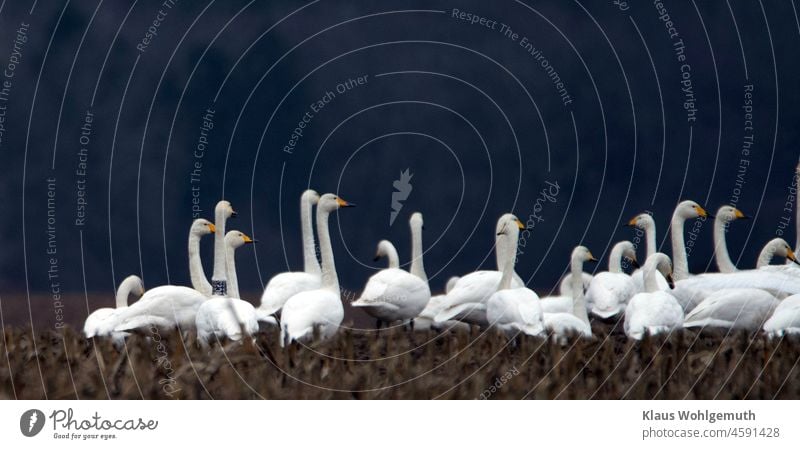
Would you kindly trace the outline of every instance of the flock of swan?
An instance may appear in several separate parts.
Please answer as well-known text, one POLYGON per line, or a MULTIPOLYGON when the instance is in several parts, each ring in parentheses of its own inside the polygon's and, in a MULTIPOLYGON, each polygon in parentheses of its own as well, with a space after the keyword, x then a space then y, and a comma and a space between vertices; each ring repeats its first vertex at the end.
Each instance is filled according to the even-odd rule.
MULTIPOLYGON (((510 212, 499 217, 495 231, 496 270, 480 270, 449 279, 444 293, 432 296, 423 261, 423 214, 415 212, 409 218, 412 241, 410 270, 401 269, 397 250, 388 239, 378 242, 376 259, 386 258, 389 265, 369 278, 360 297, 351 303, 376 319, 379 324, 410 323, 413 330, 442 330, 475 325, 504 332, 510 339, 517 335, 548 336, 561 341, 568 336, 592 337, 589 315, 602 319, 623 319, 625 334, 632 340, 685 327, 761 330, 773 337, 800 332, 800 266, 791 247, 779 237, 766 243, 753 270, 736 267, 728 253, 724 235, 730 222, 747 217, 733 206, 722 206, 714 217, 692 200, 678 203, 670 222, 673 259, 656 250, 656 224, 651 214, 639 214, 626 224, 644 231, 647 255, 643 266, 638 266, 635 245, 628 240, 615 244, 610 254, 608 270, 592 275, 583 271, 584 263, 596 260, 585 246, 578 246, 571 252, 570 271, 560 284, 560 295, 540 297, 515 273, 519 234, 525 225, 510 212), (714 254, 720 272, 695 275, 689 272, 684 234, 684 222, 702 217, 714 218, 714 254), (776 256, 788 261, 784 264, 769 265, 776 256), (635 270, 629 274, 623 269, 624 261, 635 270)), ((214 222, 197 218, 189 229, 188 247, 191 287, 166 285, 146 290, 139 276, 129 276, 117 287, 116 308, 100 308, 89 315, 84 326, 85 337, 109 337, 119 344, 133 332, 154 327, 196 331, 200 345, 207 346, 212 339, 242 340, 257 333, 262 326, 279 326, 281 347, 297 341, 306 344, 333 338, 343 321, 344 311, 328 226, 330 213, 353 205, 331 193, 319 196, 314 190, 306 190, 300 200, 304 262, 304 271, 279 273, 267 283, 258 307, 240 298, 234 258, 236 249, 254 241, 240 231, 225 232, 227 219, 236 214, 228 201, 216 204, 214 222), (205 274, 199 252, 201 237, 214 234, 213 272, 210 283, 205 274), (318 261, 312 219, 316 205, 316 227, 320 256, 318 261), (129 306, 128 298, 131 293, 141 298, 129 306)))

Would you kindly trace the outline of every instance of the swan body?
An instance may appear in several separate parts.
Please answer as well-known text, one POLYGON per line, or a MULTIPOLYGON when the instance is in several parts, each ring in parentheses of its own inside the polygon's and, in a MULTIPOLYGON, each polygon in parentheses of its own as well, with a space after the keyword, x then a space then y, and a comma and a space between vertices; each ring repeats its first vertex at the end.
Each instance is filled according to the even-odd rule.
MULTIPOLYGON (((559 296, 569 297, 573 294, 572 287, 572 273, 567 273, 562 279, 559 285, 559 296)), ((581 276, 582 287, 585 293, 593 279, 593 275, 582 271, 581 276)))
POLYGON ((643 338, 646 333, 653 334, 669 332, 682 326, 684 319, 683 308, 669 292, 660 290, 657 282, 656 271, 660 272, 669 283, 671 279, 671 266, 670 259, 662 253, 656 253, 648 258, 643 268, 646 286, 646 291, 635 295, 631 298, 625 310, 624 331, 629 338, 639 340, 643 338))
POLYGON ((155 327, 162 329, 178 328, 182 330, 195 329, 195 317, 199 306, 209 298, 195 289, 183 286, 164 285, 146 291, 138 301, 132 305, 117 313, 116 321, 113 325, 113 331, 122 332, 155 327))
MULTIPOLYGON (((561 295, 555 296, 548 296, 541 298, 540 303, 544 313, 573 313, 574 298, 579 295, 583 298, 586 286, 582 282, 578 283, 570 282, 574 279, 581 279, 583 282, 586 278, 583 271, 583 263, 589 261, 596 261, 593 257, 590 259, 585 259, 587 253, 591 255, 587 250, 576 251, 577 249, 586 247, 579 246, 571 253, 570 262, 570 272, 562 281, 560 288, 561 295), (565 281, 570 281, 565 285, 565 281)), ((585 304, 587 315, 594 305, 584 298, 581 302, 585 304)), ((592 276, 588 275, 591 283, 592 276)))
POLYGON ((543 322, 546 332, 551 335, 554 340, 564 344, 567 336, 573 335, 585 338, 592 337, 591 327, 588 322, 583 321, 571 313, 543 313, 543 322))
POLYGON ((301 219, 304 261, 304 272, 284 272, 273 276, 267 284, 261 298, 258 313, 262 320, 273 314, 279 314, 282 307, 289 298, 303 291, 319 289, 321 285, 321 269, 317 259, 311 219, 313 206, 319 203, 319 195, 313 190, 308 189, 301 196, 301 219))
POLYGON ((779 302, 774 296, 763 290, 752 288, 731 288, 718 290, 710 295, 687 315, 685 319, 684 327, 718 327, 736 329, 756 330, 760 329, 774 312, 779 302))
MULTIPOLYGON (((413 213, 409 221, 412 235, 412 260, 410 272, 397 268, 389 268, 382 270, 370 277, 360 297, 351 305, 363 309, 369 314, 383 322, 406 321, 413 319, 422 312, 430 300, 431 294, 427 277, 424 270, 421 232, 423 225, 422 213, 413 213)), ((390 265, 399 263, 393 246, 384 240, 379 247, 379 254, 384 254, 388 256, 390 265)))
POLYGON ((316 335, 322 340, 327 340, 335 335, 344 317, 344 312, 331 244, 328 223, 330 213, 342 207, 348 207, 353 206, 334 194, 327 193, 320 198, 317 208, 317 228, 322 260, 322 284, 320 288, 301 292, 288 299, 282 308, 281 317, 281 346, 287 345, 294 341, 309 343, 316 335))
POLYGON ((445 288, 445 293, 431 296, 431 299, 423 310, 414 320, 414 330, 424 330, 435 329, 439 330, 446 329, 469 329, 469 324, 454 320, 441 323, 435 323, 435 317, 445 306, 446 293, 450 292, 460 278, 456 276, 449 278, 445 288))
POLYGON ((255 243, 250 237, 239 231, 230 231, 225 236, 224 240, 226 251, 225 257, 226 271, 226 279, 228 286, 227 296, 216 295, 205 301, 198 309, 195 320, 198 340, 205 347, 212 338, 219 340, 224 338, 235 341, 239 341, 246 336, 251 336, 258 332, 259 328, 257 317, 254 306, 248 302, 240 299, 234 256, 235 250, 245 244, 255 243))
POLYGON ((601 318, 609 318, 621 313, 628 301, 636 292, 635 286, 631 276, 622 271, 622 258, 628 258, 632 264, 636 264, 636 258, 635 249, 632 243, 628 241, 621 241, 614 246, 609 257, 609 271, 599 273, 594 276, 586 292, 586 302, 592 304, 591 313, 601 318))
POLYGON ((144 286, 142 281, 138 276, 132 275, 124 279, 120 284, 117 290, 116 297, 116 308, 100 308, 91 313, 84 322, 83 332, 86 338, 105 336, 111 336, 115 342, 121 342, 129 334, 124 332, 113 332, 113 327, 106 323, 115 323, 117 314, 128 307, 128 298, 131 293, 140 296, 144 294, 144 286))
POLYGON ((800 335, 800 295, 793 295, 780 301, 772 315, 764 324, 763 329, 769 336, 776 337, 780 337, 787 334, 796 335, 800 335))

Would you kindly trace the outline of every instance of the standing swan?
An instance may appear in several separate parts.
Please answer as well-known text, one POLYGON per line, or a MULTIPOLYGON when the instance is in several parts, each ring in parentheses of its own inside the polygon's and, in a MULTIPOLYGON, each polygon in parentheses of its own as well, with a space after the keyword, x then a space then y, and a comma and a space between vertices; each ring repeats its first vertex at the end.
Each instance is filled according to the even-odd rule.
POLYGON ((714 253, 717 266, 720 273, 729 273, 737 271, 737 269, 730 257, 727 246, 726 238, 726 234, 729 223, 738 219, 745 219, 749 218, 736 208, 728 205, 724 205, 719 208, 716 214, 714 222, 714 253))
MULTIPOLYGON (((648 213, 642 213, 631 219, 626 225, 644 231, 646 242, 646 255, 645 260, 657 252, 656 235, 656 225, 652 216, 648 213)), ((643 272, 642 268, 637 268, 631 275, 637 293, 645 292, 643 272)), ((656 271, 657 282, 660 290, 667 290, 669 287, 661 272, 656 271)))
MULTIPOLYGON (((506 241, 507 237, 501 232, 508 226, 524 226, 513 214, 508 213, 501 216, 497 222, 495 234, 495 249, 497 256, 497 265, 498 271, 490 270, 481 270, 470 273, 460 278, 446 296, 441 309, 434 319, 435 323, 440 325, 448 321, 454 320, 485 326, 489 323, 486 316, 486 303, 490 296, 495 293, 502 277, 502 271, 508 261, 506 241)), ((512 275, 512 287, 516 288, 525 286, 513 272, 512 275)))
POLYGON ((647 258, 643 268, 646 292, 635 294, 628 304, 625 311, 624 331, 629 338, 641 340, 646 333, 653 334, 670 331, 679 327, 683 324, 684 314, 682 307, 670 293, 660 289, 657 281, 656 272, 660 272, 672 287, 673 282, 671 273, 672 269, 669 257, 662 253, 657 253, 647 258))
POLYGON ((142 281, 137 275, 132 275, 127 277, 122 281, 117 289, 116 296, 116 308, 100 308, 91 313, 85 321, 83 332, 86 338, 111 335, 117 340, 125 337, 128 333, 118 333, 110 332, 109 326, 103 323, 114 322, 116 314, 128 307, 128 298, 131 293, 137 296, 144 295, 144 286, 142 281))
POLYGON ((613 247, 609 257, 608 271, 596 274, 591 282, 586 294, 587 302, 592 304, 592 314, 605 319, 619 314, 630 299, 637 291, 632 277, 622 271, 622 259, 627 258, 634 267, 638 267, 634 245, 628 241, 621 241, 613 247))
POLYGON ((511 284, 518 245, 518 237, 522 224, 517 220, 516 224, 508 224, 501 232, 506 238, 504 243, 508 246, 508 250, 505 254, 508 258, 503 267, 502 276, 497 291, 488 299, 486 315, 490 325, 494 326, 501 331, 505 333, 507 337, 512 338, 521 332, 533 336, 539 336, 544 332, 543 315, 538 296, 535 292, 525 287, 511 288, 511 284))
POLYGON ((250 237, 239 231, 230 231, 224 236, 225 250, 225 262, 226 266, 225 277, 228 295, 224 296, 216 295, 202 304, 197 312, 196 323, 198 340, 202 346, 207 346, 209 340, 212 336, 218 339, 225 338, 235 341, 239 341, 246 335, 254 335, 259 329, 253 305, 246 301, 239 299, 238 279, 235 268, 235 250, 246 244, 255 243, 250 237))
MULTIPOLYGON (((573 281, 573 295, 571 299, 572 310, 564 312, 548 313, 544 306, 545 300, 541 301, 544 313, 543 318, 544 324, 547 331, 552 334, 554 339, 563 342, 565 337, 571 334, 575 334, 583 337, 592 337, 592 332, 588 317, 587 309, 582 286, 573 281)), ((581 272, 584 261, 597 261, 585 246, 577 246, 573 251, 571 257, 571 268, 573 275, 573 279, 577 279, 577 273, 581 272)))
POLYGON ((317 258, 313 232, 312 217, 312 210, 314 205, 318 204, 320 197, 316 191, 310 189, 301 194, 300 204, 304 265, 304 272, 284 272, 273 276, 267 284, 262 295, 258 313, 260 317, 266 317, 274 314, 279 315, 282 307, 289 298, 300 292, 321 288, 321 269, 317 258))
POLYGON ((289 345, 292 341, 307 342, 312 340, 316 331, 321 339, 327 339, 335 335, 344 316, 344 313, 332 249, 328 223, 330 213, 340 208, 355 206, 333 194, 327 193, 320 198, 317 208, 317 226, 322 262, 322 281, 320 289, 308 290, 298 293, 287 300, 283 307, 281 315, 281 346, 289 345))
POLYGON ((679 203, 674 212, 671 221, 671 233, 673 264, 673 276, 676 281, 688 278, 690 275, 688 268, 688 260, 684 237, 684 224, 687 219, 702 218, 708 217, 707 212, 699 205, 693 201, 686 200, 679 203))
POLYGON ((360 297, 351 304, 355 307, 361 307, 369 314, 378 319, 378 328, 382 322, 405 321, 412 320, 425 308, 431 297, 427 276, 424 269, 422 237, 423 221, 422 214, 417 212, 412 215, 409 221, 412 237, 412 260, 409 273, 399 268, 388 268, 380 271, 370 277, 360 297))

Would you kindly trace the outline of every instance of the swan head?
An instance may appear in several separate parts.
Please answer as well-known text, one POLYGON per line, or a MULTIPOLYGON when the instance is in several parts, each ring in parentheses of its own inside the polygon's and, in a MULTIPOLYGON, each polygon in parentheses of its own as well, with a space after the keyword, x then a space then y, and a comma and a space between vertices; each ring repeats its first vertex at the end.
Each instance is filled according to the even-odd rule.
POLYGON ((727 205, 723 205, 717 210, 716 217, 726 223, 732 221, 739 219, 745 219, 750 218, 738 209, 732 206, 727 205))
POLYGON ((636 249, 632 242, 625 240, 617 243, 614 246, 611 253, 612 253, 611 257, 625 258, 629 260, 631 264, 634 268, 638 268, 639 266, 636 254, 636 249))
POLYGON ((684 219, 703 218, 714 218, 708 214, 705 209, 695 202, 690 200, 686 200, 679 203, 675 210, 674 215, 675 217, 679 217, 684 219))
POLYGON ((226 219, 237 216, 237 214, 234 210, 229 202, 225 200, 221 200, 223 201, 219 201, 215 207, 215 216, 222 217, 226 219))
POLYGON ((584 262, 597 262, 597 260, 592 254, 588 248, 584 246, 576 246, 571 254, 571 260, 583 263, 584 262))
POLYGON ((301 197, 301 202, 306 202, 314 205, 318 204, 320 199, 320 195, 316 191, 312 189, 307 189, 309 190, 304 191, 301 197))
POLYGON ((139 296, 143 295, 145 291, 144 285, 142 279, 138 276, 134 275, 130 275, 123 280, 121 285, 127 283, 131 284, 132 288, 130 289, 130 293, 139 296))
POLYGON ((376 254, 373 260, 377 261, 383 257, 387 257, 391 254, 397 253, 393 245, 390 241, 386 240, 382 240, 378 243, 376 254))
POLYGON ((800 261, 798 261, 794 252, 788 243, 784 239, 780 238, 775 238, 769 242, 767 246, 773 249, 774 253, 774 256, 782 257, 788 259, 796 264, 800 265, 800 261))
POLYGON ((424 225, 423 218, 422 214, 420 212, 416 212, 411 215, 409 222, 411 229, 417 229, 421 230, 424 229, 424 225))
POLYGON ((331 212, 344 207, 355 207, 355 204, 350 203, 341 198, 336 195, 331 193, 328 193, 321 196, 318 202, 317 208, 322 211, 331 212))
POLYGON ((518 236, 519 231, 525 229, 525 225, 513 214, 507 213, 501 216, 498 220, 496 227, 496 236, 507 235, 512 235, 517 234, 518 236))
MULTIPOLYGON (((674 280, 672 274, 672 263, 670 258, 666 254, 660 253, 655 253, 646 260, 644 271, 647 272, 651 270, 656 270, 662 274, 666 280, 670 289, 675 289, 674 280)), ((647 276, 646 272, 644 276, 647 276)))
POLYGON ((631 219, 626 223, 626 226, 634 227, 639 229, 646 230, 652 229, 655 225, 653 217, 648 213, 642 213, 637 215, 631 219))
POLYGON ((209 234, 213 234, 216 230, 215 225, 208 220, 204 219, 197 219, 194 220, 190 229, 190 233, 193 235, 200 236, 209 234))
POLYGON ((255 243, 256 241, 252 239, 248 236, 240 231, 233 230, 226 233, 225 238, 225 242, 228 247, 233 249, 238 248, 246 244, 255 243))

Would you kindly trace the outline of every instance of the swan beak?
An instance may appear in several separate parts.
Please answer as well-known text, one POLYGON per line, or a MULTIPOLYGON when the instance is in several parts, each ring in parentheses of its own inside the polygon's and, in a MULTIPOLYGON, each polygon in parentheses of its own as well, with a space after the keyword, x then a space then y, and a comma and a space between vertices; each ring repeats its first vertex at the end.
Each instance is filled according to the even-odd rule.
POLYGON ((526 229, 524 224, 517 218, 515 221, 517 225, 520 230, 524 230, 526 229))
POLYGON ((748 219, 751 218, 740 211, 741 210, 736 209, 735 208, 734 215, 736 219, 748 219))
POLYGON ((238 215, 239 214, 235 211, 233 209, 231 212, 231 216, 229 217, 233 218, 236 218, 238 215))
POLYGON ((636 269, 640 268, 640 266, 637 260, 635 259, 631 259, 630 262, 631 266, 636 269))
POLYGON ((597 259, 590 253, 587 260, 589 262, 598 262, 598 259, 597 259))
POLYGON ((339 207, 353 207, 357 206, 353 203, 350 203, 340 198, 337 198, 336 200, 339 207))
POLYGON ((252 239, 248 236, 243 234, 242 238, 243 238, 244 243, 255 243, 256 241, 252 239))
POLYGON ((623 227, 635 227, 637 223, 638 219, 638 215, 637 217, 634 217, 627 222, 628 223, 623 224, 623 227))
POLYGON ((672 276, 673 275, 669 274, 666 276, 666 280, 670 289, 674 289, 675 287, 674 281, 672 276))
POLYGON ((794 252, 790 249, 787 249, 787 258, 792 261, 796 264, 800 265, 800 263, 797 259, 794 252))
POLYGON ((699 205, 695 207, 695 209, 699 217, 708 218, 714 218, 712 215, 708 214, 706 210, 700 206, 699 205))
POLYGON ((376 254, 373 259, 373 262, 375 262, 379 261, 381 257, 380 255, 376 254))
POLYGON ((215 233, 216 232, 216 228, 214 224, 212 223, 210 223, 207 225, 211 233, 215 233))

